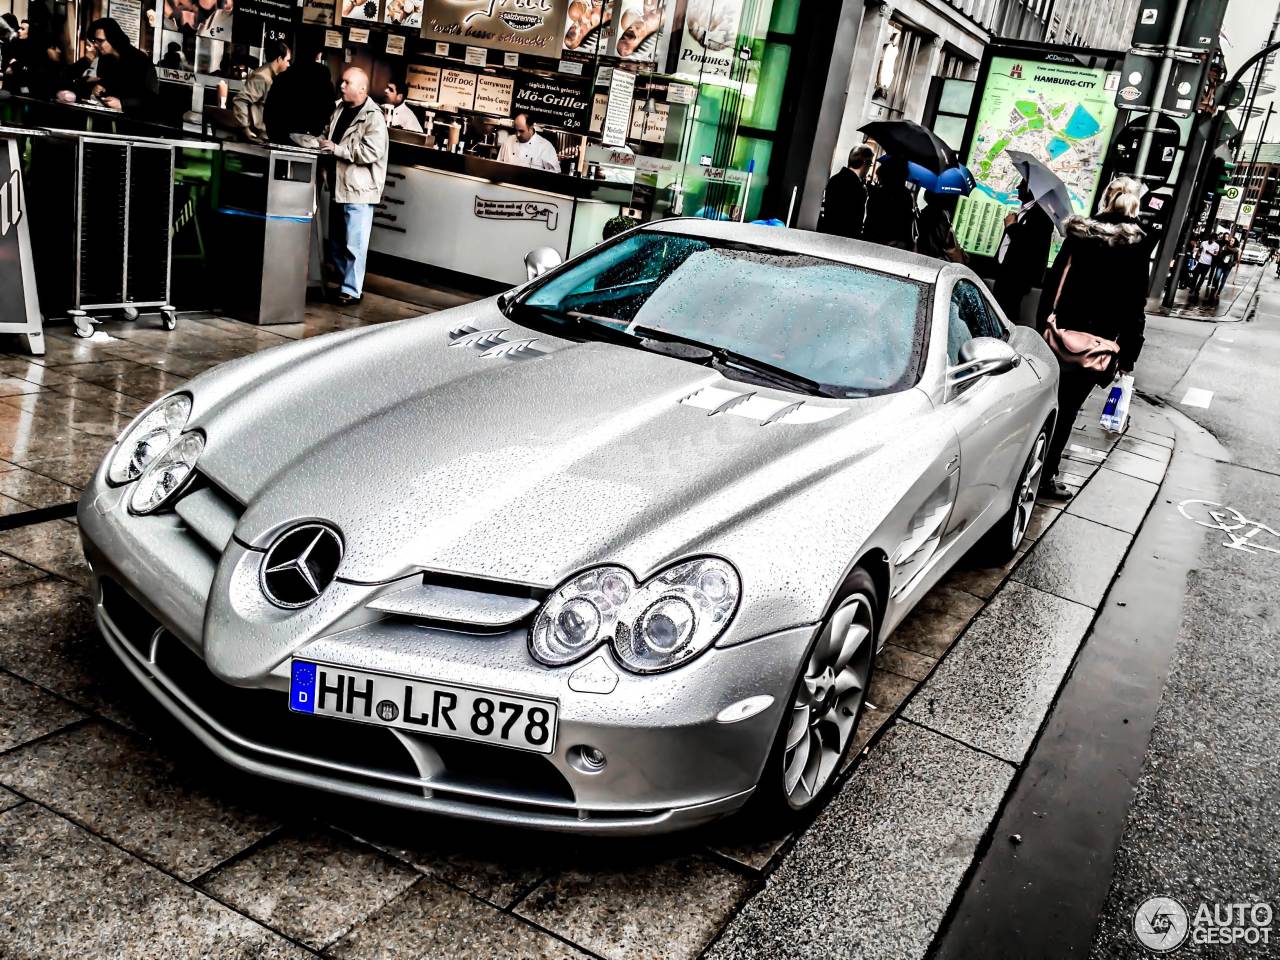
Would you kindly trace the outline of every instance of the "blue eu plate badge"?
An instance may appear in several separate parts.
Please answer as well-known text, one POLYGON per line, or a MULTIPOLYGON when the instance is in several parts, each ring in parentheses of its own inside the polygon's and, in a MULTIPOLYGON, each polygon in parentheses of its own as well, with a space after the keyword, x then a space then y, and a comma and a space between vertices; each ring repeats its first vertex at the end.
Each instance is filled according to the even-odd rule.
POLYGON ((315 664, 298 660, 292 661, 290 703, 290 710, 310 713, 314 712, 316 680, 317 669, 315 664))

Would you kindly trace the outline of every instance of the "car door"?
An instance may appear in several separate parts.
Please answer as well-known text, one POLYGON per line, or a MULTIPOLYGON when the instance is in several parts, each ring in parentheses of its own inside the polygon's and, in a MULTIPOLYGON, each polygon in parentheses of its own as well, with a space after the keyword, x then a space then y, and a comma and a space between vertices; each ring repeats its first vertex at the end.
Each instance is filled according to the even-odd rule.
MULTIPOLYGON (((944 406, 960 445, 960 482, 956 502, 948 524, 948 535, 959 535, 983 517, 984 526, 1007 510, 1011 475, 1021 469, 1023 453, 1029 442, 1030 422, 1022 410, 1040 380, 1025 362, 1006 373, 985 377, 946 397, 944 406)), ((956 279, 950 293, 947 329, 947 366, 958 364, 960 347, 972 337, 985 336, 1009 340, 1009 331, 976 283, 963 277, 956 279)))

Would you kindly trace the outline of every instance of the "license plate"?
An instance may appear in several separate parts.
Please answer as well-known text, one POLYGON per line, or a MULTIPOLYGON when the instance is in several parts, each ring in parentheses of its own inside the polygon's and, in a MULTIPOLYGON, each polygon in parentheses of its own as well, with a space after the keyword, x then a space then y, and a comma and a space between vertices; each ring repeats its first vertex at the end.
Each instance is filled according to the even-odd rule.
POLYGON ((557 717, 557 703, 476 688, 377 673, 294 659, 291 665, 290 710, 499 745, 543 753, 554 751, 557 717))

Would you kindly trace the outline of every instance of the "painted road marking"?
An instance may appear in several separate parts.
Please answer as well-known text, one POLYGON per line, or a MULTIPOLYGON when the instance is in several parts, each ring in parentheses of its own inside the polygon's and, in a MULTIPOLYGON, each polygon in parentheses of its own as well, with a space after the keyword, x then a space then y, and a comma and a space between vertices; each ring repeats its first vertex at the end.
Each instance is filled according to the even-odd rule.
POLYGON ((1280 544, 1280 532, 1260 522, 1247 519, 1239 511, 1216 502, 1191 499, 1180 502, 1177 509, 1186 518, 1201 526, 1225 532, 1229 539, 1222 542, 1223 546, 1250 554, 1259 551, 1280 555, 1280 547, 1258 542, 1254 539, 1263 534, 1280 544))
POLYGON ((1189 388, 1181 401, 1181 405, 1208 409, 1212 401, 1213 395, 1213 391, 1208 390, 1201 388, 1189 388))

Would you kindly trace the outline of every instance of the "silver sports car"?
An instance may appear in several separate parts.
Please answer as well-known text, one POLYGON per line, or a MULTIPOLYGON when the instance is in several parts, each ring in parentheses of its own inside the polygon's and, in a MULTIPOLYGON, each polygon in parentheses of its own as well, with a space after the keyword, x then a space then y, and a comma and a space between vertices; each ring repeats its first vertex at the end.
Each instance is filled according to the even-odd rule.
POLYGON ((447 312, 305 340, 217 367, 152 405, 120 436, 80 501, 79 520, 106 641, 139 681, 177 720, 225 762, 266 777, 427 812, 598 834, 666 831, 752 805, 777 816, 799 815, 825 795, 854 737, 878 646, 956 560, 975 547, 999 561, 1011 555, 1026 531, 1056 407, 1057 362, 1034 330, 1009 326, 969 269, 864 243, 775 228, 676 219, 633 230, 503 295, 447 312))

